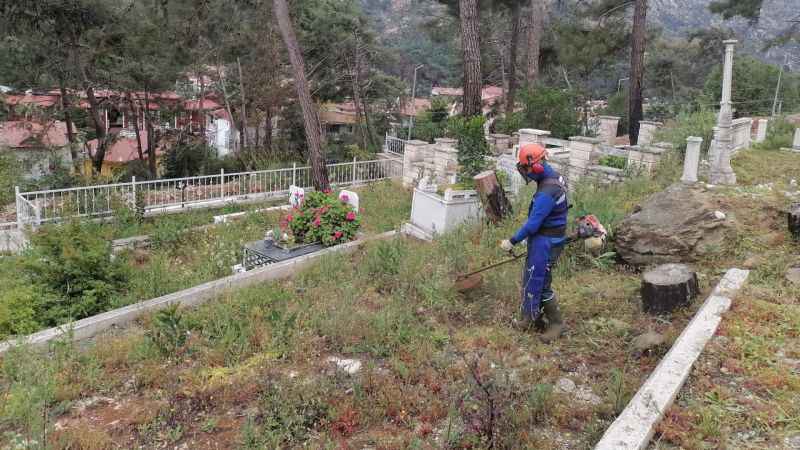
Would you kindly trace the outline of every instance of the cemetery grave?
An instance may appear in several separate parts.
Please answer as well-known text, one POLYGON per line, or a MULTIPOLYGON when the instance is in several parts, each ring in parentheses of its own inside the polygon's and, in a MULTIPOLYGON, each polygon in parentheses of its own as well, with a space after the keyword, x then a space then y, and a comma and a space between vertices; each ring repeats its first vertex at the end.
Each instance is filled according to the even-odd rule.
MULTIPOLYGON (((667 417, 656 429, 653 447, 731 443, 776 445, 794 437, 791 423, 799 408, 792 394, 800 381, 795 369, 799 288, 783 277, 784 268, 793 264, 791 242, 782 212, 792 200, 782 193, 791 189, 790 177, 800 169, 800 162, 786 153, 759 149, 739 153, 733 161, 741 186, 702 188, 714 206, 733 219, 733 236, 692 263, 700 290, 689 306, 660 317, 643 313, 638 300, 643 275, 605 258, 594 258, 573 247, 566 252, 554 278, 569 328, 566 337, 548 346, 510 326, 518 307, 518 266, 509 265, 485 274, 485 285, 462 296, 452 287, 457 275, 501 258, 495 243, 511 232, 522 218, 532 187, 523 187, 514 204, 514 219, 495 227, 472 225, 457 227, 429 243, 407 238, 372 243, 350 255, 330 254, 295 277, 226 293, 213 302, 192 310, 167 309, 144 317, 123 332, 111 330, 85 344, 51 343, 55 358, 33 357, 25 346, 3 355, 5 374, 0 384, 6 403, 0 428, 5 438, 23 442, 43 438, 35 431, 50 426, 46 439, 54 445, 111 447, 120 441, 141 447, 186 445, 191 448, 323 446, 346 442, 350 447, 381 446, 391 448, 489 445, 580 448, 593 446, 653 370, 727 268, 741 266, 752 268, 751 282, 738 297, 667 417), (735 401, 760 405, 753 417, 725 407, 735 401), (775 189, 758 188, 769 181, 775 189)), ((661 191, 679 176, 676 164, 663 164, 650 176, 640 176, 600 189, 581 183, 573 189, 574 214, 592 211, 612 229, 652 193, 661 191)), ((365 231, 372 233, 395 227, 410 216, 408 196, 386 214, 387 201, 403 190, 388 182, 359 192, 363 209, 384 212, 365 216, 365 231)), ((266 219, 249 217, 220 227, 227 232, 237 230, 234 246, 263 235, 266 219)), ((195 239, 175 253, 176 260, 193 268, 190 256, 204 242, 195 239)))

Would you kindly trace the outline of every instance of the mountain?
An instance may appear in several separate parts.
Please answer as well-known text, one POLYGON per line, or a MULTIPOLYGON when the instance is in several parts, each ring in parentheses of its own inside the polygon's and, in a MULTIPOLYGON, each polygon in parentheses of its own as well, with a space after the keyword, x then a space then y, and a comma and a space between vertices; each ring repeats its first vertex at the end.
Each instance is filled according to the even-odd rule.
POLYGON ((740 42, 740 50, 763 60, 776 64, 783 63, 787 55, 795 60, 790 62, 792 70, 800 71, 800 44, 789 44, 764 50, 765 45, 792 24, 788 20, 800 18, 800 0, 764 0, 760 19, 753 23, 746 19, 738 18, 726 21, 719 15, 711 13, 708 8, 712 0, 651 0, 648 18, 650 24, 662 27, 666 35, 684 37, 694 30, 712 27, 730 28, 735 32, 740 42))

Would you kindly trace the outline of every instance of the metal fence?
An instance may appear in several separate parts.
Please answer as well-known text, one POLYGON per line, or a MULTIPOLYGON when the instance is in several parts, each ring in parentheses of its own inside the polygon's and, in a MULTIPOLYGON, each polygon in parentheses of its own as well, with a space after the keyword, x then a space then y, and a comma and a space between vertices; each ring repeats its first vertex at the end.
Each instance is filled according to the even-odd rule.
POLYGON ((400 138, 391 136, 387 134, 385 138, 385 150, 386 152, 402 156, 404 153, 406 141, 400 138))
MULTIPOLYGON (((71 217, 102 217, 112 215, 116 209, 134 207, 151 214, 186 208, 214 207, 230 203, 268 199, 288 194, 291 185, 306 188, 313 188, 311 166, 299 167, 295 165, 291 168, 227 174, 223 171, 216 175, 137 182, 123 183, 53 190, 16 193, 17 227, 22 228, 57 221, 71 217)), ((368 160, 327 165, 331 186, 340 187, 383 180, 402 176, 402 163, 392 159, 368 160)))

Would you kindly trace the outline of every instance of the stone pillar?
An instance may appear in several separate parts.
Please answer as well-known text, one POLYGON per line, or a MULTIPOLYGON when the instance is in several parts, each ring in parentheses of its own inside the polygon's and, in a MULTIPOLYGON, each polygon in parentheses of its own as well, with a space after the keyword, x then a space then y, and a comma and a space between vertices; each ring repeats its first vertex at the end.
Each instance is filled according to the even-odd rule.
POLYGON ((731 97, 734 47, 738 40, 727 40, 722 42, 725 46, 722 94, 718 121, 710 151, 711 155, 710 159, 711 165, 710 184, 736 185, 736 177, 730 162, 733 145, 731 133, 732 121, 732 110, 731 97))
POLYGON ((652 143, 654 134, 663 124, 659 122, 651 121, 640 121, 640 128, 638 140, 638 145, 643 146, 649 145, 652 143))
POLYGON ((427 152, 427 147, 431 145, 426 142, 418 140, 411 140, 405 142, 405 148, 403 158, 403 185, 406 187, 413 187, 422 175, 417 164, 424 162, 427 152))
POLYGON ((759 119, 757 124, 757 128, 755 142, 760 143, 764 142, 766 138, 768 125, 768 119, 759 119))
POLYGON ((511 143, 511 136, 504 134, 492 134, 488 136, 492 139, 491 140, 493 147, 494 154, 498 156, 503 154, 507 154, 511 152, 510 141, 511 143))
POLYGON ((614 116, 598 116, 599 123, 598 138, 604 143, 608 145, 614 145, 616 142, 617 133, 620 117, 614 116))
POLYGON ((703 138, 691 136, 687 138, 687 145, 685 154, 683 175, 681 181, 688 184, 698 182, 698 171, 700 156, 700 151, 703 138))
POLYGON ((434 146, 434 154, 433 159, 437 182, 441 186, 445 186, 454 183, 454 177, 458 170, 458 152, 456 147, 457 143, 457 139, 443 138, 436 138, 434 146))
POLYGON ((793 150, 798 151, 800 151, 800 128, 796 128, 795 130, 793 142, 793 150))
POLYGON ((569 164, 568 173, 561 175, 566 175, 570 183, 574 184, 585 174, 587 169, 592 164, 593 155, 599 151, 598 147, 603 142, 599 139, 580 136, 569 138, 569 164))

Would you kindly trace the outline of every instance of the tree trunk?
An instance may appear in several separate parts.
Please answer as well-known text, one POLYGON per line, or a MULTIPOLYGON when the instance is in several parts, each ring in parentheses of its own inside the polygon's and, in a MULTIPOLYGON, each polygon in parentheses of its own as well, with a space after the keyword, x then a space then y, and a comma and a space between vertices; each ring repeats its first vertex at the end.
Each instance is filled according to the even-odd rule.
POLYGON ((788 215, 788 228, 791 234, 796 240, 800 240, 800 203, 796 203, 798 204, 793 204, 791 209, 788 215))
POLYGON ((482 83, 479 23, 478 0, 459 0, 462 41, 464 65, 463 116, 468 117, 482 115, 482 101, 481 97, 482 83))
POLYGON ((73 169, 76 174, 80 174, 81 170, 80 163, 78 156, 77 140, 75 134, 69 110, 69 102, 65 85, 64 80, 60 78, 59 81, 59 86, 61 101, 61 106, 67 131, 67 137, 69 145, 70 156, 72 160, 73 169))
POLYGON ((87 79, 84 77, 84 84, 88 102, 90 107, 90 113, 97 137, 98 144, 94 154, 89 156, 92 160, 93 171, 98 174, 101 172, 104 159, 108 143, 108 135, 105 122, 100 117, 99 105, 95 96, 93 87, 89 84, 87 79))
POLYGON ((133 116, 134 120, 134 129, 137 142, 137 151, 139 160, 143 162, 145 161, 142 144, 139 125, 139 113, 138 108, 134 108, 134 102, 130 93, 127 94, 129 107, 134 112, 133 116))
POLYGON ((546 10, 544 0, 531 0, 530 5, 530 12, 528 36, 527 47, 527 63, 526 80, 528 85, 532 86, 538 81, 539 73, 539 64, 541 40, 543 33, 544 21, 546 10))
POLYGON ((656 314, 669 313, 680 307, 689 305, 699 292, 697 275, 688 266, 681 264, 664 264, 644 273, 641 288, 642 305, 645 312, 656 314))
POLYGON ((480 196, 487 217, 492 223, 497 224, 510 214, 512 210, 510 203, 505 194, 504 190, 498 181, 495 173, 492 169, 479 173, 474 177, 476 188, 480 196))
POLYGON ((517 55, 520 36, 521 4, 519 1, 515 1, 512 5, 511 17, 512 27, 511 39, 509 53, 508 82, 508 89, 506 95, 506 115, 510 115, 514 112, 514 108, 516 96, 517 84, 517 55))
POLYGON ((632 35, 630 77, 629 114, 629 136, 631 145, 636 145, 638 141, 640 122, 643 117, 643 105, 642 88, 644 69, 644 56, 646 45, 646 22, 647 0, 635 0, 632 35))
POLYGON ((265 123, 264 142, 264 146, 270 154, 272 151, 272 135, 273 131, 272 124, 273 117, 272 110, 271 106, 267 105, 265 113, 266 113, 265 123))
POLYGON ((294 81, 304 120, 304 126, 309 153, 312 175, 312 181, 315 189, 322 191, 330 189, 327 170, 322 149, 319 118, 311 96, 306 77, 304 61, 300 47, 289 14, 288 6, 285 0, 273 0, 275 16, 288 52, 290 61, 294 71, 294 81))
MULTIPOLYGON (((239 80, 241 96, 241 119, 242 123, 241 130, 241 143, 242 149, 246 148, 248 144, 248 135, 247 137, 248 124, 246 110, 246 98, 244 86, 242 67, 241 65, 240 58, 237 57, 237 63, 239 75, 239 80)), ((231 120, 233 121, 233 116, 231 116, 231 120)))
POLYGON ((148 87, 145 87, 145 111, 144 115, 145 123, 145 128, 147 132, 148 163, 150 175, 152 179, 158 178, 156 139, 154 132, 154 128, 152 125, 152 120, 150 115, 149 100, 149 91, 148 87))

